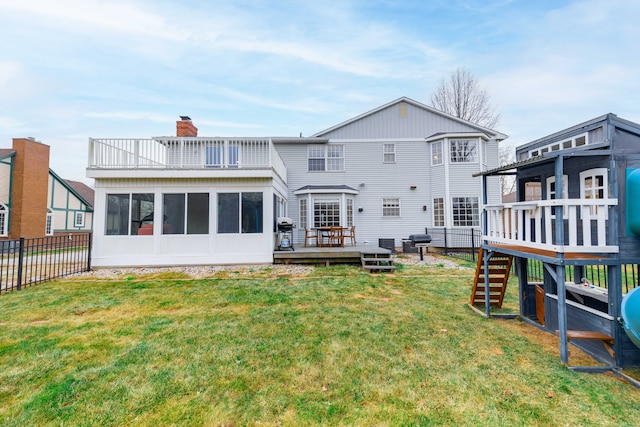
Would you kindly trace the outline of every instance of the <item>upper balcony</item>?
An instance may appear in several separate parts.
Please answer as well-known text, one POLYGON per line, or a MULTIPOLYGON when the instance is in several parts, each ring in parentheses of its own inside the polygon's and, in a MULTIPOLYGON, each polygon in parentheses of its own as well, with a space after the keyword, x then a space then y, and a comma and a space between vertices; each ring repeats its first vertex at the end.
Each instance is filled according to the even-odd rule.
POLYGON ((87 176, 91 178, 172 177, 271 177, 274 173, 286 183, 287 169, 282 159, 276 151, 270 138, 215 138, 193 137, 160 137, 148 139, 116 139, 90 138, 87 176))
POLYGON ((567 254, 618 253, 619 248, 607 239, 607 228, 610 208, 618 205, 617 199, 553 199, 510 203, 485 207, 487 218, 487 233, 482 237, 486 244, 502 244, 567 254), (556 230, 556 218, 560 210, 562 206, 562 236, 558 236, 556 230))

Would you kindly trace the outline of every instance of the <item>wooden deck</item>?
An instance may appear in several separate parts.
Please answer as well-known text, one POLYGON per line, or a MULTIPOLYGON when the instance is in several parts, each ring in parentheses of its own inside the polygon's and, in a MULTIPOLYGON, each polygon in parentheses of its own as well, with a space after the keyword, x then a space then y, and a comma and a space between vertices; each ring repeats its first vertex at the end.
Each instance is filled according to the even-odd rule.
POLYGON ((275 264, 323 264, 327 265, 336 264, 361 264, 361 260, 362 254, 391 254, 391 250, 374 246, 358 246, 336 247, 314 247, 294 246, 295 251, 288 250, 280 251, 276 250, 273 254, 275 264))

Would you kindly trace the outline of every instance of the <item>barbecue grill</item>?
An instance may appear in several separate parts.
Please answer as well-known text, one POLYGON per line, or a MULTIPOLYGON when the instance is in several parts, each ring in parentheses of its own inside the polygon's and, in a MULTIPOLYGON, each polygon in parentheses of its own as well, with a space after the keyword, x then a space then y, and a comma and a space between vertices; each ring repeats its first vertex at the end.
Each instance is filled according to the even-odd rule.
POLYGON ((432 240, 431 236, 428 234, 414 234, 409 236, 409 239, 414 247, 419 248, 420 258, 421 262, 423 259, 423 248, 428 247, 432 240))
POLYGON ((290 250, 294 251, 292 242, 293 230, 293 219, 286 217, 278 217, 277 220, 278 242, 278 250, 290 250))

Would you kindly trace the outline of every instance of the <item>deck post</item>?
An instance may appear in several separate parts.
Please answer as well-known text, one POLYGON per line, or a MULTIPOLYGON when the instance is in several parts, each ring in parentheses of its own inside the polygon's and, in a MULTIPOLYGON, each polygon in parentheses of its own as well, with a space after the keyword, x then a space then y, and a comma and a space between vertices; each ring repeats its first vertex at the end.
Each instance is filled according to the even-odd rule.
MULTIPOLYGON (((568 348, 567 325, 566 300, 564 253, 557 253, 556 257, 558 261, 555 268, 555 279, 557 287, 558 303, 558 326, 560 342, 560 354, 561 360, 566 366, 568 363, 568 348)), ((555 241, 556 245, 565 246, 564 231, 564 207, 560 204, 556 209, 555 234, 556 239, 555 241)), ((563 155, 559 155, 555 160, 556 199, 563 199, 565 190, 563 187, 563 163, 564 159, 563 155)))
POLYGON ((566 289, 564 277, 565 277, 565 269, 564 265, 556 265, 556 278, 558 302, 558 326, 560 342, 560 357, 562 362, 566 365, 568 364, 568 344, 567 329, 566 302, 566 289))

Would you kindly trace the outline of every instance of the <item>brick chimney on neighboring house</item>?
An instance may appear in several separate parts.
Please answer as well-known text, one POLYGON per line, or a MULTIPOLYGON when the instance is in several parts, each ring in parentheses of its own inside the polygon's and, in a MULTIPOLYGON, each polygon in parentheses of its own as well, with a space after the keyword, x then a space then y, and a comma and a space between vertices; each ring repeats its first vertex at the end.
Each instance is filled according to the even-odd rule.
POLYGON ((177 126, 177 137, 196 137, 198 133, 198 129, 194 126, 189 116, 180 116, 181 120, 176 122, 177 126))
POLYGON ((48 191, 50 147, 31 138, 13 138, 13 148, 16 153, 13 174, 14 179, 12 185, 11 229, 8 238, 15 239, 22 237, 28 238, 41 237, 45 236, 48 191))

